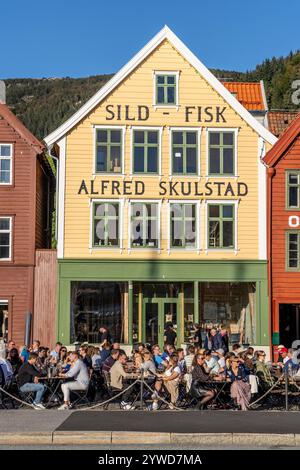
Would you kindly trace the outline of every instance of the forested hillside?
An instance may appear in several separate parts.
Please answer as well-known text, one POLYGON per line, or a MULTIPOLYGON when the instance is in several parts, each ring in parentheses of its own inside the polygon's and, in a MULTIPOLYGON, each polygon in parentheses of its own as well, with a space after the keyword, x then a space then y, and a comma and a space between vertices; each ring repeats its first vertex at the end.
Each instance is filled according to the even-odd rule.
MULTIPOLYGON (((13 79, 5 80, 7 87, 7 103, 12 110, 37 137, 41 139, 56 128, 70 116, 110 79, 112 75, 100 75, 83 78, 73 78, 13 79)), ((219 78, 230 79, 236 81, 255 81, 264 80, 269 107, 273 109, 300 109, 300 107, 293 104, 291 100, 292 89, 291 85, 294 80, 300 79, 300 50, 285 57, 267 59, 253 70, 246 73, 213 69, 212 72, 219 78)))

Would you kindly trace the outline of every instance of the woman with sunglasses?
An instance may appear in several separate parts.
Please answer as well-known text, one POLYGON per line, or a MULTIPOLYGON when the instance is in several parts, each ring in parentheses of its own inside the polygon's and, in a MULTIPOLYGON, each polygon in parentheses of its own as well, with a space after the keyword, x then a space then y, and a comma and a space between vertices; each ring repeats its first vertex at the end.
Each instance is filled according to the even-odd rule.
POLYGON ((199 409, 203 409, 207 406, 208 402, 212 400, 215 395, 215 391, 211 388, 210 379, 210 370, 205 362, 205 355, 201 354, 197 354, 194 358, 193 364, 192 377, 192 382, 191 386, 190 393, 192 397, 200 399, 199 405, 199 409))

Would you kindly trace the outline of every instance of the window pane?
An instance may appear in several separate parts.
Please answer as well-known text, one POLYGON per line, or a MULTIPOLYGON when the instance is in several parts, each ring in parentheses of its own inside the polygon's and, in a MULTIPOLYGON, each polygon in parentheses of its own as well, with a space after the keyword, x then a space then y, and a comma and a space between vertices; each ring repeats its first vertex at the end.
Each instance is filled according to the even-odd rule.
POLYGON ((183 216, 183 205, 181 204, 172 204, 171 207, 171 217, 174 218, 182 218, 183 216))
POLYGON ((232 218, 233 216, 233 206, 231 205, 224 205, 223 208, 223 217, 228 218, 232 218))
POLYGON ((157 75, 157 83, 160 84, 164 84, 164 76, 163 75, 159 75, 158 77, 157 75))
POLYGON ((168 87, 167 91, 168 103, 173 103, 171 104, 175 103, 175 87, 168 87))
POLYGON ((104 245, 105 243, 105 223, 104 219, 100 219, 102 220, 96 221, 95 226, 95 232, 94 241, 95 245, 104 245))
POLYGON ((0 171, 0 183, 10 183, 10 172, 8 171, 0 171))
POLYGON ((131 224, 132 230, 132 246, 143 246, 143 241, 142 226, 141 221, 132 221, 132 226, 131 224))
POLYGON ((136 203, 132 204, 132 216, 135 217, 141 217, 143 214, 143 204, 141 203, 136 203))
POLYGON ((223 135, 223 145, 233 145, 234 142, 233 137, 233 133, 231 132, 224 132, 223 135))
POLYGON ((209 247, 213 247, 212 248, 221 246, 220 245, 220 229, 219 222, 217 221, 209 221, 209 247))
POLYGON ((209 205, 209 217, 213 217, 215 218, 219 217, 220 213, 219 210, 220 212, 220 207, 217 205, 209 205))
POLYGON ((223 247, 232 247, 233 245, 233 222, 231 221, 223 221, 223 247))
POLYGON ((134 131, 134 143, 144 143, 144 131, 134 131))
POLYGON ((8 258, 9 258, 9 247, 6 247, 0 246, 0 259, 3 258, 3 259, 8 258))
POLYGON ((289 187, 289 206, 292 207, 298 207, 298 196, 299 188, 297 187, 289 187))
POLYGON ((99 172, 107 171, 107 147, 105 146, 98 146, 97 149, 97 160, 96 171, 99 172))
POLYGON ((190 219, 185 221, 184 233, 185 239, 185 245, 191 247, 195 246, 196 237, 195 228, 195 220, 190 219))
POLYGON ((211 132, 209 133, 210 143, 212 145, 220 145, 220 133, 216 132, 211 132))
POLYGON ((157 86, 157 103, 164 103, 164 88, 159 86, 158 88, 157 86))
POLYGON ((121 131, 119 130, 111 130, 111 142, 114 143, 121 143, 121 131))
POLYGON ((185 217, 194 218, 195 218, 196 210, 196 205, 194 204, 184 204, 185 216, 185 217))
POLYGON ((10 159, 2 159, 4 160, 0 160, 0 167, 2 171, 9 171, 10 169, 10 159))
POLYGON ((232 174, 234 173, 233 162, 233 149, 231 148, 223 148, 223 173, 227 173, 232 174))
POLYGON ((195 144, 196 146, 197 140, 197 136, 196 132, 187 132, 186 135, 186 143, 189 144, 195 144))
POLYGON ((0 218, 0 230, 9 230, 10 226, 10 219, 4 218, 0 218))
POLYGON ((107 215, 111 217, 118 217, 119 211, 119 205, 117 204, 107 203, 107 215))
POLYGON ((0 233, 0 245, 5 246, 9 246, 9 241, 10 237, 9 233, 0 233))
POLYGON ((105 204, 99 204, 95 205, 95 216, 100 217, 100 216, 104 216, 105 212, 105 204))
POLYGON ((7 145, 1 145, 0 148, 0 156, 10 156, 11 154, 11 147, 7 145))
POLYGON ((157 156, 158 151, 157 147, 148 147, 148 166, 147 171, 150 172, 154 173, 157 172, 157 166, 158 154, 157 156))
POLYGON ((171 242, 173 247, 182 247, 182 241, 181 237, 182 231, 182 224, 183 226, 182 220, 172 220, 171 225, 171 242))
POLYGON ((168 76, 167 79, 167 83, 170 84, 175 84, 175 76, 168 76))
POLYGON ((210 164, 209 169, 210 173, 215 174, 219 174, 220 172, 220 149, 218 148, 210 148, 209 153, 209 158, 210 164))
POLYGON ((119 146, 111 146, 110 156, 110 160, 109 164, 110 166, 109 171, 115 172, 116 173, 121 172, 121 147, 119 146))
POLYGON ((134 150, 134 172, 144 172, 144 147, 135 147, 134 150))
POLYGON ((173 131, 173 135, 172 133, 173 139, 173 144, 179 144, 179 145, 183 144, 183 132, 173 131))
POLYGON ((107 142, 107 131, 105 130, 98 130, 97 133, 97 138, 98 142, 107 142))
POLYGON ((289 262, 289 267, 292 268, 297 268, 298 266, 298 261, 296 257, 296 259, 292 259, 291 256, 289 262))
POLYGON ((118 244, 118 240, 119 236, 118 231, 118 220, 116 219, 109 219, 107 223, 108 237, 108 245, 117 246, 118 244))
POLYGON ((176 173, 182 173, 183 171, 183 148, 179 148, 175 147, 177 148, 173 148, 173 172, 176 173))
POLYGON ((157 209, 158 205, 154 203, 155 204, 146 204, 144 205, 147 218, 148 217, 156 217, 157 213, 157 209))
POLYGON ((186 172, 189 173, 196 173, 197 166, 196 161, 197 155, 196 148, 187 148, 186 151, 186 172))
POLYGON ((151 144, 157 144, 158 142, 158 132, 156 131, 149 131, 148 134, 148 143, 151 144))
POLYGON ((289 183, 292 184, 298 184, 298 174, 289 174, 289 183))
POLYGON ((152 247, 156 247, 158 246, 157 227, 157 220, 155 219, 153 220, 149 220, 147 223, 147 237, 146 242, 147 246, 152 247))

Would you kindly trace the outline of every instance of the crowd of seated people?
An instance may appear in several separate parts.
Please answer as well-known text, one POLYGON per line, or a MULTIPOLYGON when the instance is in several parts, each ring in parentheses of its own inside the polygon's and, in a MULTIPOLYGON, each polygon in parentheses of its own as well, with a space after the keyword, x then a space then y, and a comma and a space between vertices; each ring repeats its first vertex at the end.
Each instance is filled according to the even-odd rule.
POLYGON ((29 348, 22 345, 19 349, 13 340, 6 343, 6 349, 0 350, 0 386, 8 388, 14 384, 22 398, 30 392, 33 396, 32 406, 38 410, 44 409, 43 401, 47 394, 46 380, 54 377, 61 379, 60 390, 63 402, 58 409, 69 409, 72 405, 72 392, 87 393, 92 382, 96 396, 103 397, 107 387, 120 398, 121 409, 130 410, 134 408, 133 401, 138 392, 139 385, 130 386, 138 374, 142 375, 152 391, 149 395, 149 409, 158 410, 161 401, 167 402, 170 410, 180 406, 179 399, 182 393, 201 409, 213 407, 220 383, 227 384, 231 406, 247 411, 252 399, 257 397, 259 392, 263 393, 275 384, 278 375, 286 371, 292 374, 295 380, 300 379, 299 360, 299 351, 285 348, 282 344, 278 347, 279 359, 275 362, 266 362, 266 353, 262 350, 255 351, 251 346, 244 350, 239 344, 234 344, 230 349, 226 328, 217 329, 213 327, 202 342, 199 328, 194 340, 184 348, 176 347, 176 333, 172 324, 167 324, 165 335, 166 342, 162 352, 158 344, 151 345, 137 344, 129 358, 118 343, 112 343, 109 331, 104 327, 99 330, 99 347, 83 343, 76 351, 70 351, 58 341, 53 349, 42 346, 36 339, 29 348))

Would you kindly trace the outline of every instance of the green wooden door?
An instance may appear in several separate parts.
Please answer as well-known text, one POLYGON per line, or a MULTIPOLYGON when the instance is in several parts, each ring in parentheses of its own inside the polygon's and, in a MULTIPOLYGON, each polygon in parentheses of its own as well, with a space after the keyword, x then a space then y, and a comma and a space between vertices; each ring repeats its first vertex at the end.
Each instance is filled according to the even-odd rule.
POLYGON ((164 333, 166 322, 172 322, 175 328, 177 327, 179 320, 179 299, 159 298, 143 298, 143 321, 142 330, 143 332, 142 337, 144 343, 159 344, 160 348, 163 348, 164 342, 164 333))

